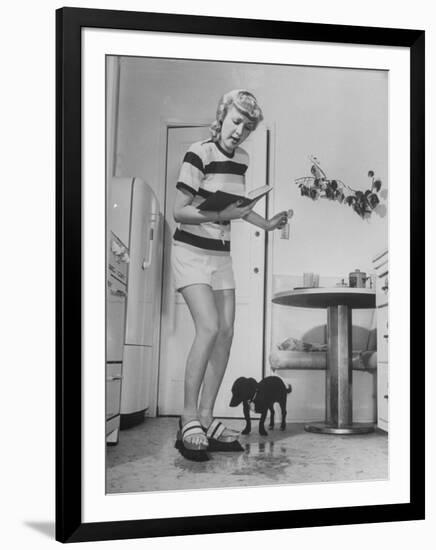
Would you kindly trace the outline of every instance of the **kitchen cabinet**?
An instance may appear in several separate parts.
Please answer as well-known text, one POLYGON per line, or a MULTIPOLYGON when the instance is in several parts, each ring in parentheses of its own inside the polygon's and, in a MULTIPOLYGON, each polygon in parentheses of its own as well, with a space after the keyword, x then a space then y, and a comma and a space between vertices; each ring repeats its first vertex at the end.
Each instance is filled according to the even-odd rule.
POLYGON ((109 445, 118 443, 120 424, 121 394, 123 369, 123 354, 126 314, 127 279, 129 252, 127 248, 117 235, 110 231, 108 242, 107 284, 106 293, 107 298, 106 319, 107 326, 106 347, 106 441, 109 445))
POLYGON ((106 442, 109 444, 116 444, 118 441, 120 422, 121 384, 122 380, 122 362, 117 363, 107 363, 106 366, 106 442))
POLYGON ((375 273, 376 285, 377 328, 377 422, 378 428, 388 432, 389 422, 389 294, 389 265, 388 250, 384 249, 373 258, 373 265, 375 273))

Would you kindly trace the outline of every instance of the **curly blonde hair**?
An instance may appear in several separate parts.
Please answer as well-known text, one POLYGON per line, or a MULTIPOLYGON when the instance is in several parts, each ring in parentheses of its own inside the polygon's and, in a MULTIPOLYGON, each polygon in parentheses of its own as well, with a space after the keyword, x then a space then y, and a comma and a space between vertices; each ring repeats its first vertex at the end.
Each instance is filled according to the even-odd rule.
POLYGON ((263 113, 254 95, 247 91, 242 89, 236 89, 224 94, 219 101, 216 113, 216 119, 210 127, 213 141, 218 141, 220 136, 223 121, 229 109, 233 105, 244 115, 248 117, 253 123, 253 131, 263 119, 263 113))

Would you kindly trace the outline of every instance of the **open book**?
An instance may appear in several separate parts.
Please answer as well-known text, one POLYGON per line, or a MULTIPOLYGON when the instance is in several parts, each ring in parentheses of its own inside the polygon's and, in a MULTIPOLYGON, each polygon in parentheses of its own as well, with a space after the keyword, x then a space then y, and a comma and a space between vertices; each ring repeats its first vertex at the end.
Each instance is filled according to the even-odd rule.
POLYGON ((238 201, 240 201, 239 207, 248 205, 255 200, 262 197, 271 191, 272 187, 268 185, 264 185, 246 193, 245 195, 240 195, 229 193, 222 191, 217 191, 211 195, 196 208, 202 211, 216 211, 218 212, 224 209, 229 205, 238 201))

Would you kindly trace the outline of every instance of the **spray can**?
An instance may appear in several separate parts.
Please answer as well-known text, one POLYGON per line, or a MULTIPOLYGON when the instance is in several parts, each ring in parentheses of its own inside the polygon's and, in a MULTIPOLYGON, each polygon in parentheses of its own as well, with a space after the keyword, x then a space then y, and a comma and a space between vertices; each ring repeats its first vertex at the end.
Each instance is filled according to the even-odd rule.
POLYGON ((291 217, 292 219, 293 214, 293 210, 291 209, 287 211, 287 215, 288 221, 286 225, 282 228, 281 233, 281 239, 289 239, 290 233, 290 225, 289 221, 291 217))

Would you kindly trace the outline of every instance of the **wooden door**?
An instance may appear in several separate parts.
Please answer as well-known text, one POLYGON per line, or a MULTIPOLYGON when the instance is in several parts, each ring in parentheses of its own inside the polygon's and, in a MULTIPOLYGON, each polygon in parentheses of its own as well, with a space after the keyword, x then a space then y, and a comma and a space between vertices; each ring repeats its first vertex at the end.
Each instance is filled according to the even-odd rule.
MULTIPOLYGON (((178 174, 184 154, 193 142, 209 138, 209 129, 204 127, 170 127, 168 131, 166 186, 163 285, 159 372, 158 411, 160 415, 180 415, 183 405, 183 387, 185 362, 194 337, 194 329, 191 316, 181 294, 173 290, 171 279, 170 248, 172 236, 176 226, 172 215, 178 174)), ((236 283, 236 313, 234 338, 228 366, 215 406, 215 415, 222 417, 241 416, 241 411, 229 407, 232 383, 240 376, 254 377, 259 381, 262 377, 264 326, 264 284, 265 238, 264 231, 242 220, 232 222, 231 234, 232 242, 231 247, 236 283)), ((266 184, 267 138, 265 129, 257 129, 243 144, 243 148, 250 154, 250 163, 246 178, 247 190, 266 184)), ((260 215, 265 216, 267 202, 263 198, 255 209, 260 215)))

